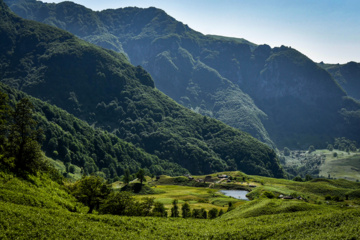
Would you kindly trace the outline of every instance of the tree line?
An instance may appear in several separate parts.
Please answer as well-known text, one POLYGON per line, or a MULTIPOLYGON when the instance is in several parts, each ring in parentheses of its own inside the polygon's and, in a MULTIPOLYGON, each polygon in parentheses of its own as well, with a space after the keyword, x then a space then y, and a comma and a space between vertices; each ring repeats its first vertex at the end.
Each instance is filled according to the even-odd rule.
MULTIPOLYGON (((72 195, 79 201, 89 208, 88 213, 93 213, 94 210, 101 214, 106 214, 126 216, 143 216, 166 217, 178 217, 187 218, 212 219, 222 215, 225 211, 214 208, 208 211, 203 208, 199 209, 191 209, 189 204, 186 202, 182 204, 181 209, 178 204, 178 200, 173 200, 171 209, 169 209, 170 215, 168 213, 168 209, 166 209, 164 204, 160 202, 155 202, 155 199, 147 197, 143 198, 139 201, 135 199, 131 192, 125 191, 116 192, 109 186, 108 182, 99 176, 93 175, 85 176, 73 184, 67 185, 72 195)), ((140 169, 136 175, 141 183, 145 180, 144 170, 140 169)), ((126 185, 129 181, 125 173, 124 179, 126 185)), ((230 202, 228 211, 233 209, 232 205, 230 202)))

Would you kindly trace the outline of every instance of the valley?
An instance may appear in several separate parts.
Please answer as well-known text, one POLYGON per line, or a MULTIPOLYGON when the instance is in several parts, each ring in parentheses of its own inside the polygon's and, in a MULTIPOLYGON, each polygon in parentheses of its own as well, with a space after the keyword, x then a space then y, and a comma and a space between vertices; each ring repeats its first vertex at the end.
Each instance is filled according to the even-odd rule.
POLYGON ((255 44, 244 39, 203 34, 176 20, 161 9, 132 7, 95 11, 71 2, 49 3, 32 0, 0 0, 0 239, 358 239, 360 235, 360 136, 359 63, 336 64, 316 63, 297 50, 286 46, 275 47, 255 44), (228 197, 223 191, 241 191, 242 197, 228 197))

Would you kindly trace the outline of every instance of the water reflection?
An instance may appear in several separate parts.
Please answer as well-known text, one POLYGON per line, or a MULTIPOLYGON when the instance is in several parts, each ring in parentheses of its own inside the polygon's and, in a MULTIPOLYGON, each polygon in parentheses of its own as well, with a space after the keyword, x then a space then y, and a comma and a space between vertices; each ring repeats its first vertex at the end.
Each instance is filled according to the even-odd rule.
POLYGON ((228 196, 238 199, 245 200, 249 201, 249 200, 246 196, 246 195, 248 192, 249 191, 241 190, 223 190, 219 191, 221 192, 228 196))

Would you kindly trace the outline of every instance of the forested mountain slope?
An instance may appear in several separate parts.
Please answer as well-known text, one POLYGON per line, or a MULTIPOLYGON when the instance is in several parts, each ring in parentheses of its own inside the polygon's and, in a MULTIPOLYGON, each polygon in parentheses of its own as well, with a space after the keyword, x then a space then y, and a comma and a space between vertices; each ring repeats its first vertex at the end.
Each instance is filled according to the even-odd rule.
POLYGON ((255 45, 243 39, 236 39, 217 36, 206 36, 193 30, 169 16, 164 11, 154 8, 143 9, 137 8, 128 8, 107 10, 96 12, 71 2, 65 2, 58 4, 48 4, 32 0, 6 0, 12 9, 21 16, 65 29, 88 41, 110 49, 125 53, 133 64, 143 66, 154 78, 156 87, 181 104, 202 114, 214 117, 230 125, 248 132, 262 141, 270 145, 274 143, 280 148, 284 146, 306 148, 310 145, 320 146, 326 142, 332 142, 333 138, 343 136, 360 141, 358 132, 354 134, 354 127, 350 123, 359 120, 357 104, 350 100, 331 75, 301 53, 289 47, 270 48, 266 45, 255 45))
POLYGON ((357 99, 358 100, 360 100, 360 63, 353 62, 349 62, 345 64, 326 64, 320 63, 319 66, 322 67, 328 71, 336 80, 343 88, 347 93, 348 95, 357 99))
POLYGON ((85 122, 57 107, 30 96, 22 92, 0 83, 0 92, 7 94, 10 100, 11 106, 23 98, 29 98, 34 106, 34 118, 38 124, 38 128, 42 130, 44 138, 41 143, 42 149, 47 156, 53 159, 62 161, 68 167, 74 165, 83 168, 85 174, 91 174, 100 171, 104 173, 106 178, 111 179, 123 175, 125 169, 129 169, 133 173, 137 172, 141 167, 151 174, 158 174, 181 175, 189 172, 178 164, 159 159, 157 156, 146 153, 143 149, 137 148, 133 144, 126 142, 113 134, 107 132, 100 129, 95 129, 85 122))
POLYGON ((14 15, 1 0, 0 8, 0 76, 1 82, 62 108, 93 125, 112 132, 126 141, 130 142, 163 160, 178 164, 192 173, 205 173, 217 171, 238 169, 248 173, 279 177, 285 176, 274 151, 248 134, 232 128, 216 120, 203 116, 181 106, 155 88, 151 76, 141 68, 132 66, 122 54, 100 48, 81 40, 62 30, 46 25, 22 19, 14 15))

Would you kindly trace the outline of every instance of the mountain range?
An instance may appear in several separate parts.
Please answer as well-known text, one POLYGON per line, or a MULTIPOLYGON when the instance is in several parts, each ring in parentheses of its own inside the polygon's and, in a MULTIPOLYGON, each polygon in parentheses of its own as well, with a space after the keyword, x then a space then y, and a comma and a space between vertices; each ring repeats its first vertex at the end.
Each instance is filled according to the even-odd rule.
MULTIPOLYGON (((112 9, 96 12, 72 2, 64 2, 57 4, 44 3, 33 0, 5 0, 11 9, 21 17, 45 23, 68 31, 87 41, 108 49, 123 53, 132 64, 141 66, 151 75, 157 89, 163 92, 182 105, 194 111, 217 119, 229 125, 249 133, 256 138, 274 148, 290 147, 303 149, 313 145, 320 148, 332 142, 335 137, 345 137, 359 141, 359 130, 356 124, 360 122, 359 85, 359 66, 356 62, 340 65, 318 64, 293 48, 284 46, 272 48, 267 45, 257 45, 243 39, 206 35, 197 32, 168 15, 162 10, 154 8, 141 9, 131 7, 119 9, 112 9)), ((117 128, 108 123, 107 128, 112 131, 117 128)), ((72 106, 74 110, 78 108, 74 99, 72 106)), ((69 99, 77 98, 69 96, 69 99)), ((105 101, 105 105, 110 103, 105 101)))
POLYGON ((250 174, 278 177, 285 177, 274 150, 244 132, 228 126, 217 120, 199 114, 178 104, 154 87, 154 80, 141 66, 135 67, 129 62, 124 54, 102 48, 86 42, 63 30, 44 24, 20 18, 10 11, 4 1, 0 0, 0 80, 8 86, 1 85, 1 90, 7 93, 14 102, 21 96, 35 97, 37 119, 44 129, 46 137, 43 149, 47 156, 82 167, 90 173, 101 170, 112 177, 123 174, 124 168, 130 168, 134 171, 140 168, 145 168, 151 173, 157 174, 166 173, 174 175, 188 172, 198 174, 228 170, 241 170, 250 174))

